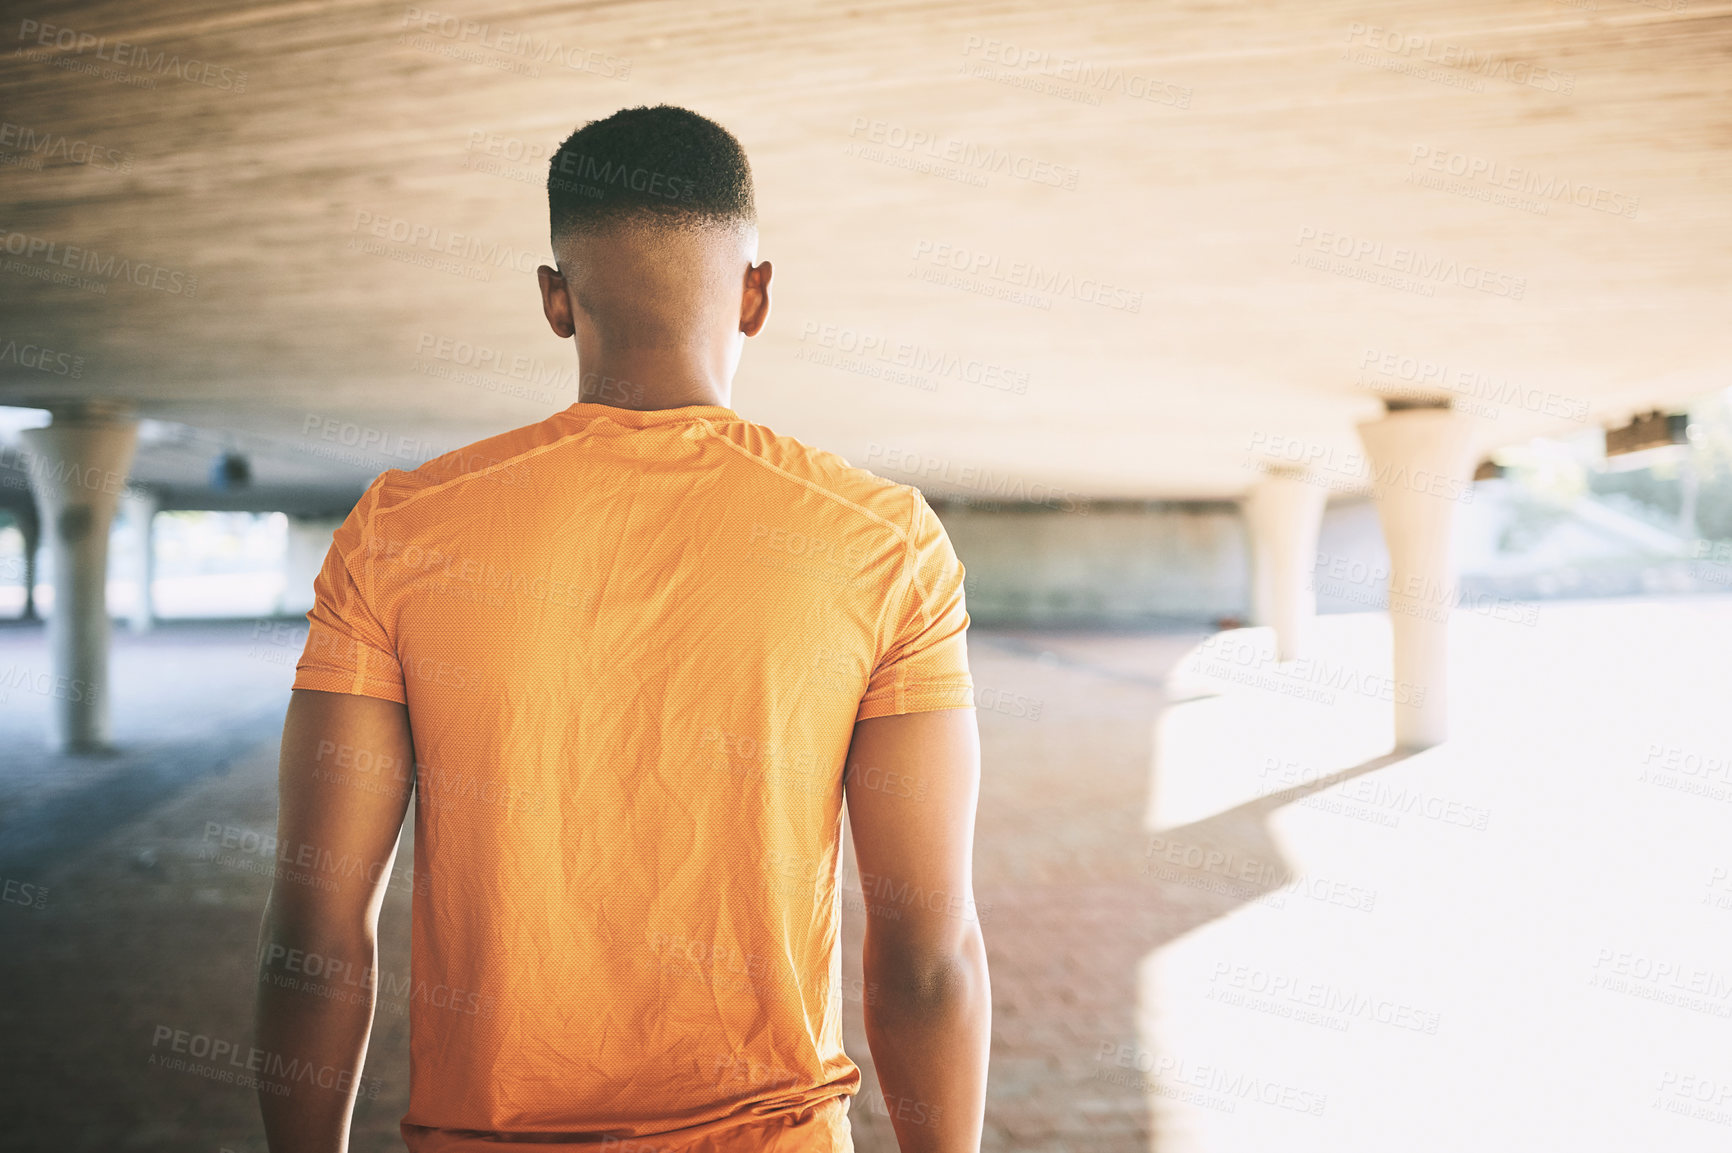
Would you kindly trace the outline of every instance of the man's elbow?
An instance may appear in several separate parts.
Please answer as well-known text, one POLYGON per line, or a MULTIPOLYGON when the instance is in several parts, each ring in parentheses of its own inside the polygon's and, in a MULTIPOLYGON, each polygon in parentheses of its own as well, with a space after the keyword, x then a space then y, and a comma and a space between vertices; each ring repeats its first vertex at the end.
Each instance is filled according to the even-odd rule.
POLYGON ((284 964, 296 965, 309 957, 316 965, 321 959, 344 960, 369 956, 376 946, 376 931, 366 908, 352 908, 334 903, 284 902, 273 896, 266 906, 261 933, 259 961, 261 968, 279 967, 284 964))
POLYGON ((914 944, 895 941, 868 941, 863 958, 867 985, 876 987, 879 998, 913 1012, 973 1000, 987 985, 987 966, 984 943, 977 923, 970 922, 941 942, 914 944))

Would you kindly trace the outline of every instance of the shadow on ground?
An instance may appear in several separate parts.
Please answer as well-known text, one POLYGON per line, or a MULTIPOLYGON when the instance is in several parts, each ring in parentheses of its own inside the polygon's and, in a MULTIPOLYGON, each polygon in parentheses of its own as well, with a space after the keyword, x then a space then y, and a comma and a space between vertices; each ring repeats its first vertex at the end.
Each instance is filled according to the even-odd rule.
MULTIPOLYGON (((224 692, 237 675, 256 673, 245 626, 235 626, 225 646, 206 636, 181 666, 181 710, 217 722, 214 737, 141 739, 114 757, 65 760, 62 778, 40 746, 0 770, 0 877, 31 885, 31 902, 0 904, 0 1026, 13 1043, 0 1050, 0 1149, 264 1151, 253 1095, 223 1061, 186 1061, 178 1045, 250 1047, 253 952, 273 859, 261 840, 275 829, 275 754, 282 708, 258 709, 259 693, 224 692)), ((1280 806, 1395 761, 1393 755, 1249 802, 1195 823, 1150 833, 1145 827, 1153 721, 1169 704, 1164 675, 1198 636, 1020 636, 982 632, 972 641, 984 764, 976 860, 976 890, 993 970, 994 1030, 985 1150, 1146 1153, 1153 1143, 1145 1088, 1103 1077, 1118 1046, 1137 1046, 1138 965, 1150 951, 1281 887, 1291 876, 1268 829, 1280 806), (1251 861, 1251 873, 1228 882, 1223 871, 1251 861)), ((352 1144, 355 1153, 402 1148, 396 1125, 407 1105, 407 1001, 382 995, 366 1075, 378 1091, 359 1102, 352 1144)), ((860 1153, 896 1148, 863 1037, 858 902, 844 902, 845 1026, 847 1045, 866 1075, 851 1114, 860 1153)), ((393 886, 381 918, 380 971, 407 974, 410 894, 393 886)), ((155 640, 153 663, 171 642, 155 640)))

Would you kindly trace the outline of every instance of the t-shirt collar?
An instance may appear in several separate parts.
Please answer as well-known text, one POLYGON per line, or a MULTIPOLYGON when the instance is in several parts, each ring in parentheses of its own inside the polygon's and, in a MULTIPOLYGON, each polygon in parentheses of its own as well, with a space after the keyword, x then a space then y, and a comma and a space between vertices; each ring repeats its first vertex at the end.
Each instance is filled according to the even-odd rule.
POLYGON ((582 418, 604 418, 626 427, 639 428, 700 419, 717 420, 740 420, 737 414, 728 407, 705 404, 688 405, 662 409, 635 410, 596 402, 576 402, 564 410, 567 415, 582 418))

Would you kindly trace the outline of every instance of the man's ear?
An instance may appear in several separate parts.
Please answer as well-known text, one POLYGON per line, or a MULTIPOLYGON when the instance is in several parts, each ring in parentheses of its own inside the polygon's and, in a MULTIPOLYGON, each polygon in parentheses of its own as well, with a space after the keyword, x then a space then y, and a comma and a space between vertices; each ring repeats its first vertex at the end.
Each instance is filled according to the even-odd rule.
POLYGON ((565 280, 561 271, 543 264, 537 270, 540 290, 545 317, 555 334, 563 339, 572 337, 576 331, 565 280))
POLYGON ((740 331, 748 337, 754 336, 766 325, 770 312, 770 284, 773 270, 769 261, 765 261, 747 267, 744 277, 740 331))

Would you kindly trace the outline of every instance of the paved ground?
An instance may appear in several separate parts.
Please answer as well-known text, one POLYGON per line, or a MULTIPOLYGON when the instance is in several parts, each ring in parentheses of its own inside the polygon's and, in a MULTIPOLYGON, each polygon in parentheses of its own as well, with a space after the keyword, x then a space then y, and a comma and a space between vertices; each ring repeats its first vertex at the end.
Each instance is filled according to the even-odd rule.
MULTIPOLYGON (((110 757, 56 758, 40 744, 47 698, 15 689, 0 712, 0 739, 9 753, 0 780, 0 876, 34 886, 43 906, 0 905, 0 983, 16 993, 0 1011, 7 1035, 30 1040, 0 1050, 9 1138, 18 1148, 263 1150, 249 1091, 153 1065, 153 1039, 163 1026, 242 1045, 249 1041, 250 965, 269 860, 224 846, 212 827, 269 833, 274 826, 274 746, 289 672, 278 632, 249 625, 167 626, 143 637, 117 633, 115 731, 126 751, 110 757)), ((1154 913, 1135 872, 1151 718, 1160 704, 1159 674, 1197 638, 1146 638, 1133 644, 1125 672, 1093 672, 1045 651, 1048 640, 980 633, 974 653, 987 772, 981 808, 978 886, 992 956, 996 1020, 989 1148, 1130 1150, 1147 1147, 1146 1109, 1139 1091, 1091 1081, 1088 1045, 1099 1035, 1133 1040, 1136 961, 1179 921, 1154 913)), ((354 1148, 393 1148, 407 1090, 404 1006, 382 1001, 368 1072, 382 1083, 378 1098, 360 1103, 354 1148)), ((853 1117, 861 1153, 895 1147, 875 1089, 859 1098, 853 1117)), ((0 670, 46 667, 40 630, 0 630, 0 670)), ((383 915, 382 964, 407 966, 407 893, 393 892, 383 915)), ((856 1000, 847 1017, 849 1044, 874 1087, 856 1000)), ((847 975, 858 989, 858 916, 847 915, 847 975)))
MULTIPOLYGON (((1724 961, 1732 892, 1723 834, 1731 735, 1722 709, 1732 598, 1547 605, 1533 626, 1472 617, 1458 621, 1458 742, 1415 758, 1387 760, 1387 715, 1374 694, 1343 687, 1339 672, 1385 661, 1386 629, 1377 615, 1324 618, 1326 674, 1260 667, 1257 629, 1197 656, 1198 637, 977 633, 972 643, 985 756, 976 879, 993 969, 994 1035, 986 1149, 1106 1153, 1321 1149, 1560 1147, 1524 1130, 1532 1119, 1574 1114, 1572 1149, 1629 1149, 1650 1130, 1668 1150, 1724 1148, 1732 1106, 1732 1065, 1709 1048, 1732 1009, 1732 968, 1724 961)), ((274 739, 289 674, 268 629, 204 625, 117 639, 116 730, 130 752, 72 763, 40 752, 41 699, 16 692, 0 706, 0 877, 17 883, 0 909, 0 1088, 0 1148, 263 1151, 250 1091, 152 1063, 163 1027, 247 1045, 252 957, 269 860, 214 840, 210 829, 272 830, 274 739)), ((381 1087, 358 1111, 356 1151, 394 1149, 407 1091, 404 1005, 382 998, 368 1072, 381 1087)), ((382 965, 407 968, 407 893, 392 891, 383 918, 382 965)), ((872 1087, 852 1114, 861 1153, 895 1148, 872 1087)), ((40 632, 0 630, 0 670, 41 663, 40 632)), ((850 1049, 875 1087, 854 1001, 846 1018, 850 1049)), ((858 980, 858 922, 845 921, 847 977, 858 980)))
POLYGON ((1137 997, 1143 1046, 1107 1072, 1150 1093, 1162 1153, 1526 1150, 1614 1153, 1643 1148, 1706 1153, 1732 1148, 1732 960, 1732 846, 1725 835, 1732 796, 1732 712, 1727 709, 1732 598, 1543 603, 1535 620, 1458 612, 1452 623, 1452 740, 1436 749, 1387 762, 1386 686, 1351 674, 1387 667, 1388 622, 1377 616, 1327 618, 1316 661, 1277 670, 1254 659, 1264 639, 1254 634, 1211 646, 1168 682, 1177 700, 1162 713, 1153 750, 1149 862, 1167 883, 1235 895, 1240 903, 1144 959, 1137 997))

